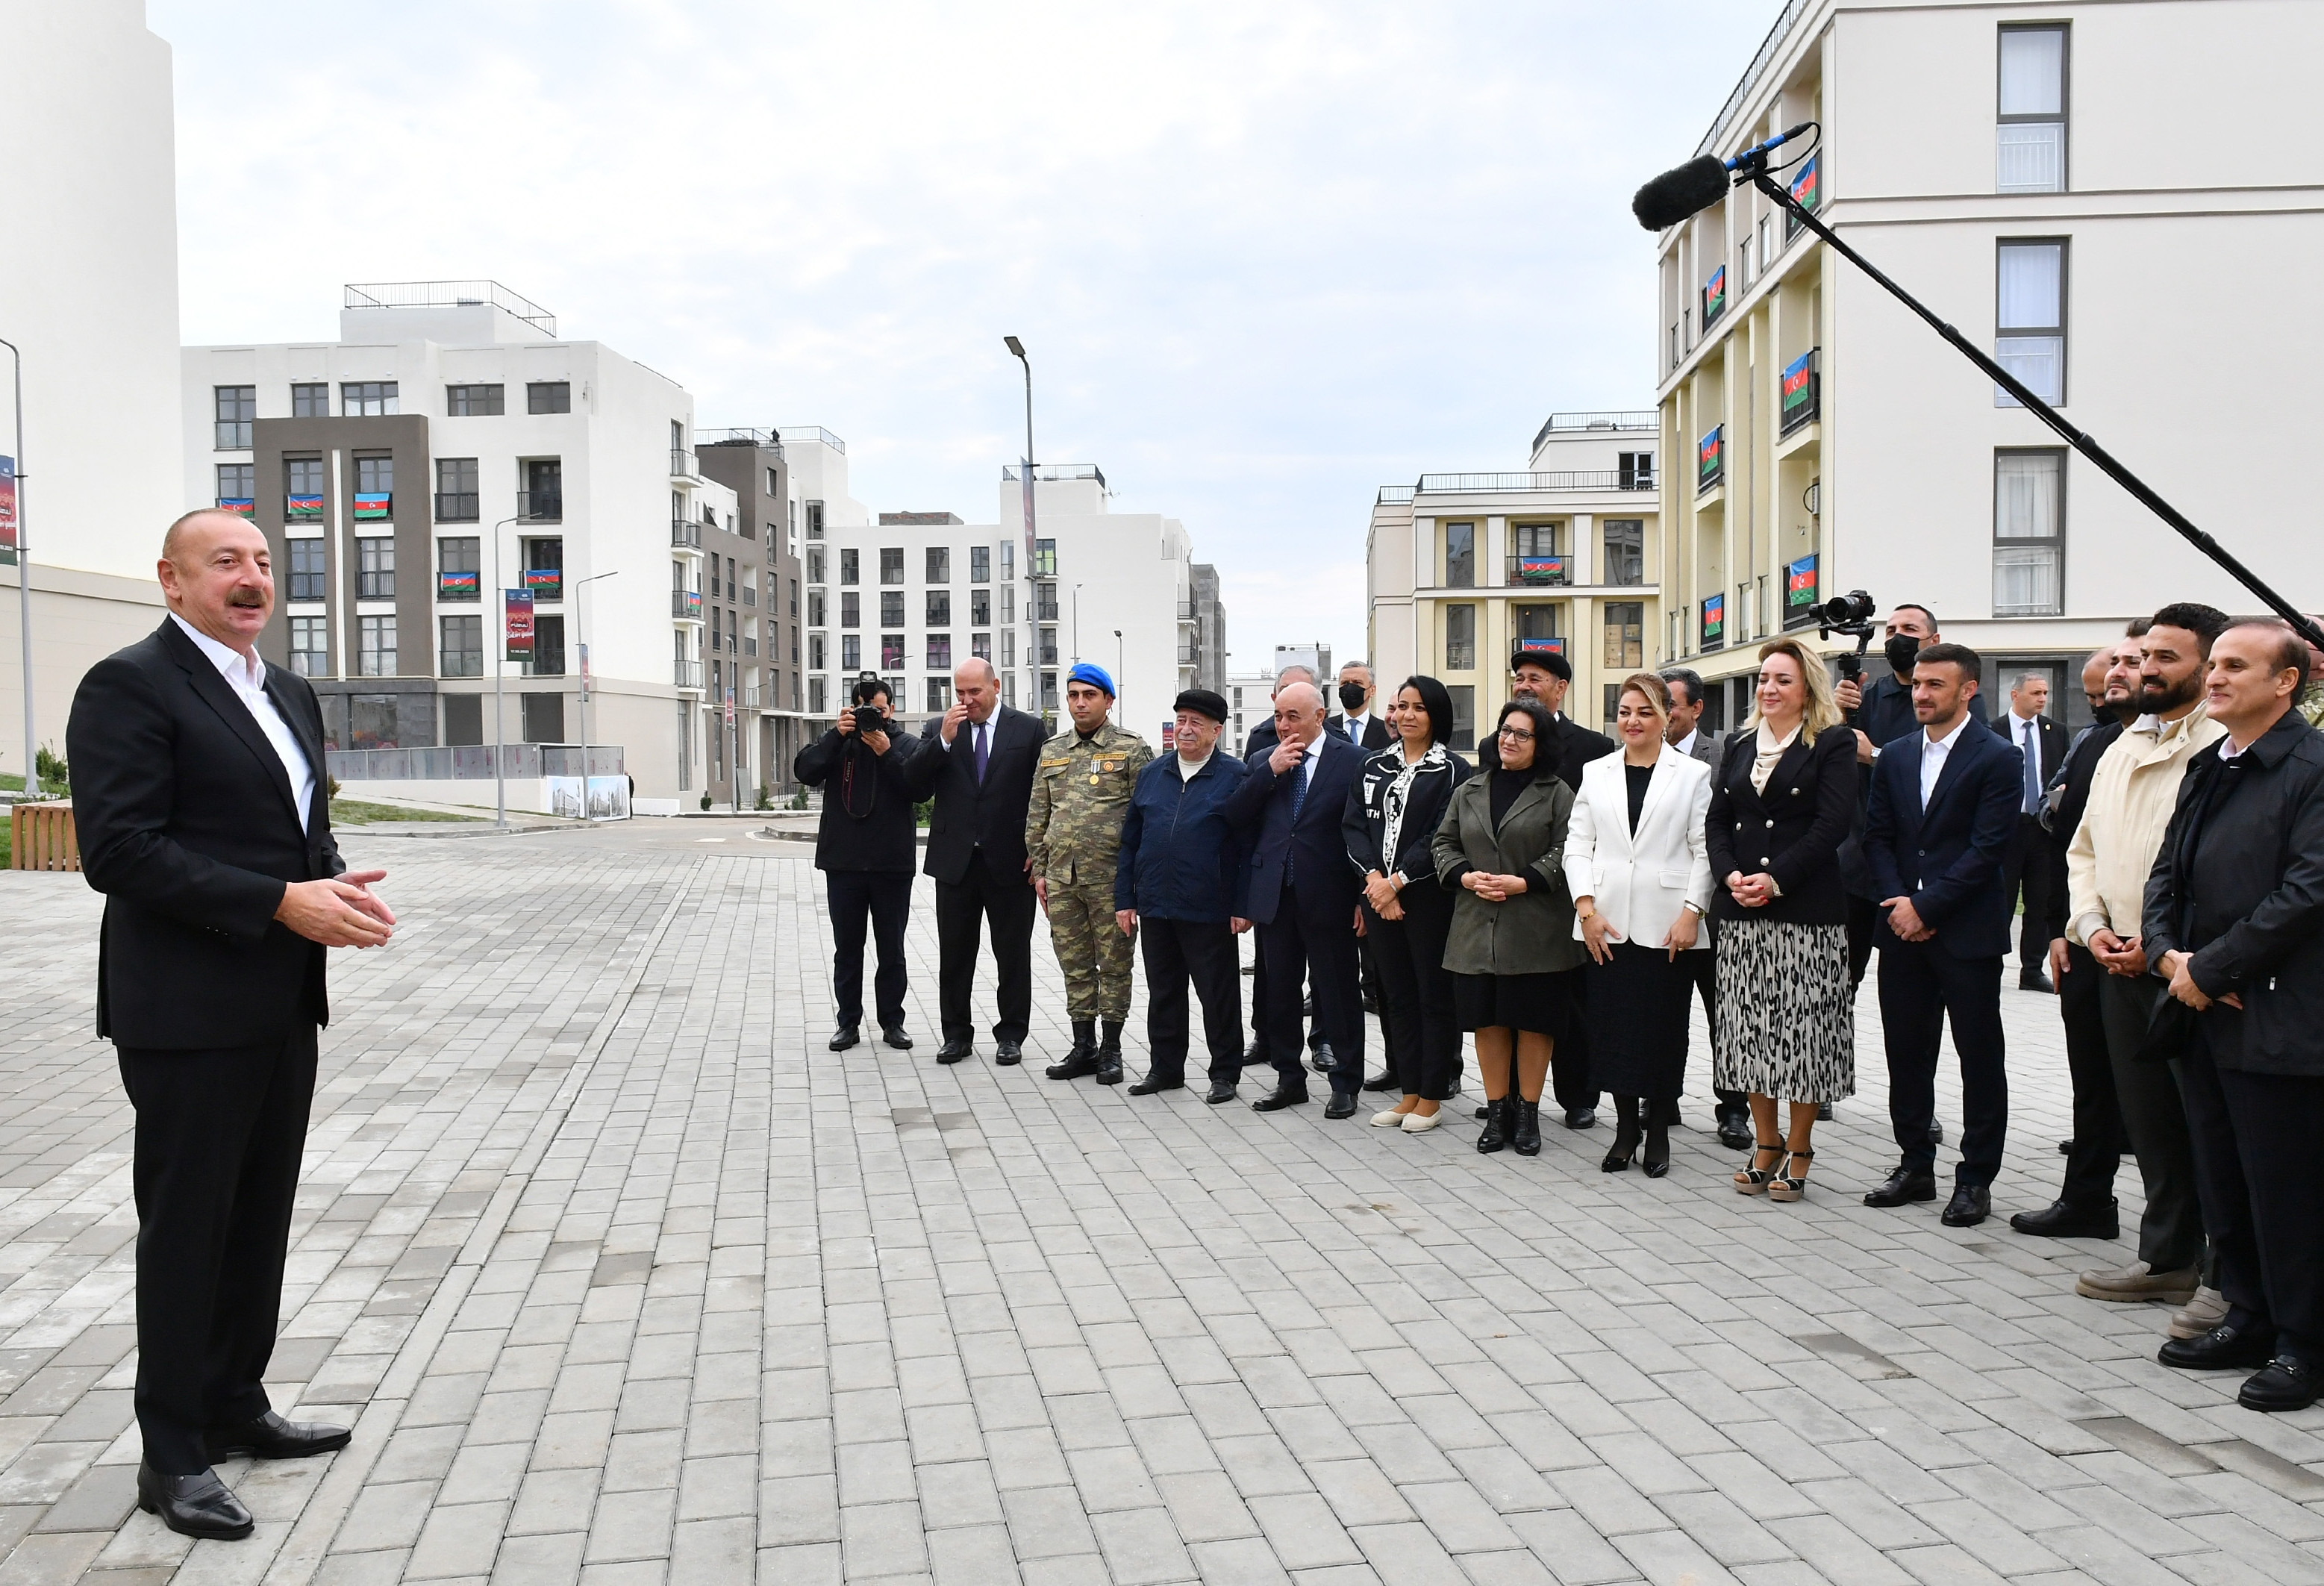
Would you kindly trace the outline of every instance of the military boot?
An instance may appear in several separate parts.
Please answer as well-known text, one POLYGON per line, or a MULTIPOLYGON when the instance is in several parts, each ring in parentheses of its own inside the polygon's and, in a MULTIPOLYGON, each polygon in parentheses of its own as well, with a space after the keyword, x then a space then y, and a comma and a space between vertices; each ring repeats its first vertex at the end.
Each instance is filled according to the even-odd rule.
POLYGON ((1102 1038, 1096 1054, 1095 1076, 1098 1083, 1109 1085, 1120 1083, 1123 1078, 1120 1037, 1123 1026, 1121 1020, 1107 1019, 1102 1021, 1102 1038))
POLYGON ((1075 1019, 1073 1023, 1074 1037, 1073 1046, 1064 1059, 1048 1066, 1045 1072, 1051 1080, 1071 1080, 1098 1073, 1095 1020, 1075 1019))

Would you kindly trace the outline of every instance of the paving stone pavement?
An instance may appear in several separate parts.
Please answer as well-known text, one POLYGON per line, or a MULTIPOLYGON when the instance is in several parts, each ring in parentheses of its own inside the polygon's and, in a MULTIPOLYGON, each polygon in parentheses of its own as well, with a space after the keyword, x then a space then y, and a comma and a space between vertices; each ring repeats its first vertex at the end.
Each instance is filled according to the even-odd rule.
MULTIPOLYGON (((1475 1154, 1471 1121, 1412 1138, 1320 1119, 1046 1082, 1038 1064, 1065 1045, 1060 981, 1037 942, 1037 1027, 1025 1068, 935 1065, 935 943, 926 881, 912 921, 914 1052, 826 1053, 828 930, 807 849, 685 822, 458 842, 353 837, 353 856, 385 863, 403 929, 384 951, 339 954, 272 1380, 280 1405, 355 1422, 355 1446, 325 1460, 223 1469, 261 1522, 247 1543, 191 1545, 133 1510, 131 1115, 90 1018, 98 899, 76 877, 0 873, 0 1581, 554 1582, 2218 1582, 2324 1581, 2324 1412, 2266 1418, 2234 1406, 2234 1377, 2187 1378, 2152 1362, 2165 1312, 2075 1299, 2073 1271, 2130 1259, 2130 1244, 2054 1243, 1857 1203, 1889 1163, 1874 999, 1859 1004, 1860 1093, 1821 1133, 1809 1200, 1789 1208, 1736 1195, 1698 1098, 1665 1181, 1598 1172, 1609 1131, 1552 1131, 1538 1159, 1475 1154)), ((2011 990, 2012 1148, 1995 1198, 2004 1213, 2047 1202, 2068 1103, 2054 1003, 2011 990)))

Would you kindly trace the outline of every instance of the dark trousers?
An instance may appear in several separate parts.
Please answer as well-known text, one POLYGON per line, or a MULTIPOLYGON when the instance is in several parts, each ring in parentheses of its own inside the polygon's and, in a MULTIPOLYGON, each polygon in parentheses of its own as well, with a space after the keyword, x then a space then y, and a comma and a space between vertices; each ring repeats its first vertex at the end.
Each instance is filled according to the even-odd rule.
POLYGON ((2175 1063, 2154 1056, 2141 1056, 2157 1004, 2167 993, 2164 982, 2150 974, 2134 977, 2106 974, 2098 995, 2119 1111, 2143 1180, 2145 1200, 2139 1237, 2139 1256, 2155 1271, 2174 1271, 2198 1266, 2204 1258, 2203 1215, 2187 1116, 2175 1063))
POLYGON ((1569 994, 1573 1015, 1566 1037, 1556 1041, 1553 1048, 1549 1088, 1557 1106, 1569 1112, 1596 1108, 1601 1093, 1591 1076, 1588 1034, 1586 970, 1562 971, 1562 982, 1569 994))
MULTIPOLYGON (((1268 975, 1266 957, 1263 947, 1255 956, 1251 992, 1250 1029, 1258 1060, 1273 1062, 1269 1048, 1268 975)), ((1319 1014, 1307 1021, 1310 1027, 1305 1037, 1306 1045, 1311 1048, 1328 1039, 1319 1014)))
POLYGON ((2114 1202, 2116 1174, 2127 1138, 2117 1097, 2107 1032, 2102 1011, 2105 982, 2113 979, 2085 947, 2069 942, 2067 972, 2057 984, 2072 1093, 2073 1147, 2067 1156, 2060 1199, 2073 1206, 2101 1209, 2114 1202))
POLYGON ((1409 886, 1399 897, 1406 917, 1397 921, 1385 920, 1366 905, 1367 939, 1379 973, 1382 1025, 1400 1093, 1439 1102, 1448 1099, 1460 1067, 1462 1034, 1453 1003, 1452 977, 1443 966, 1454 900, 1434 883, 1409 886))
POLYGON ((862 972, 867 923, 877 945, 878 965, 873 984, 878 1025, 883 1029, 901 1027, 904 1018, 904 995, 908 985, 904 940, 912 889, 912 874, 853 871, 826 871, 826 890, 835 944, 833 979, 837 1023, 844 1028, 861 1024, 862 1012, 862 972))
POLYGON ((1847 899, 1847 930, 1851 999, 1867 973, 1874 948, 1875 929, 1881 918, 1881 911, 1877 902, 1850 894, 1847 899))
MULTIPOLYGON (((1714 923, 1707 918, 1700 922, 1701 929, 1711 935, 1711 949, 1681 954, 1680 962, 1692 981, 1704 1010, 1712 1052, 1717 1050, 1718 1037, 1716 984, 1716 931, 1714 923)), ((1714 1090, 1716 1117, 1745 1120, 1748 1118, 1748 1094, 1741 1091, 1714 1090)))
POLYGON ((1229 923, 1166 919, 1141 915, 1138 925, 1148 999, 1148 1041, 1150 1057, 1147 1079, 1183 1083, 1190 1037, 1188 992, 1190 981, 1203 1012, 1211 1083, 1234 1084, 1240 1075, 1243 1037, 1238 953, 1229 923))
POLYGON ((2037 817, 2021 813, 2004 858, 2001 884, 2005 896, 2015 898, 2022 891, 2023 910, 2019 922, 2019 951, 2021 975, 2042 972, 2047 954, 2046 923, 2050 902, 2052 836, 2041 825, 2037 817))
POLYGON ((1365 1041, 1351 899, 1339 889, 1314 889, 1312 899, 1286 885, 1281 891, 1274 920, 1259 927, 1268 983, 1268 1052, 1283 1087, 1296 1093, 1305 1093, 1300 1012, 1302 980, 1312 982, 1314 1015, 1324 1038, 1333 1044, 1337 1065, 1330 1077, 1334 1090, 1354 1093, 1362 1083, 1365 1041))
POLYGON ((1934 1082, 1945 1024, 1949 1018, 1962 1078, 1963 1121, 1957 1185, 1977 1187, 1989 1186, 2001 1164, 2007 1118, 2005 1038, 1999 1010, 2000 956, 1959 959, 1936 942, 1906 943, 1891 936, 1882 943, 1878 992, 1889 1074, 1891 1123, 1905 1165, 1923 1171, 1933 1167, 1934 1082))
POLYGON ((278 1329, 287 1244, 317 1068, 317 1027, 304 1022, 271 1046, 217 1050, 118 1048, 118 1066, 136 1114, 133 1180, 140 1226, 136 1247, 136 1311, 139 1352, 134 1402, 147 1462, 163 1474, 189 1474, 209 1467, 204 1433, 252 1420, 272 1408, 262 1383, 278 1329))
MULTIPOLYGON (((2180 1061, 2185 1108, 2199 1176, 2203 1219, 2218 1266, 2218 1285, 2230 1305, 2230 1323, 2272 1324, 2279 1334, 2279 1351, 2324 1368, 2324 1178, 2316 1172, 2316 1142, 2324 1127, 2324 1078, 2251 1074, 2217 1067, 2209 1040, 2199 1036, 2180 1061)), ((2220 1019, 2240 1019, 2233 1010, 2214 1010, 2200 1019, 2208 1034, 2220 1019)))
POLYGON ((973 1039, 972 997, 982 922, 989 920, 998 981, 999 1018, 991 1031, 996 1040, 1022 1042, 1029 1028, 1031 1006, 1030 943, 1037 901, 1032 887, 1022 875, 1002 880, 991 875, 978 849, 960 883, 936 882, 936 919, 940 950, 939 994, 942 1033, 945 1042, 973 1039))

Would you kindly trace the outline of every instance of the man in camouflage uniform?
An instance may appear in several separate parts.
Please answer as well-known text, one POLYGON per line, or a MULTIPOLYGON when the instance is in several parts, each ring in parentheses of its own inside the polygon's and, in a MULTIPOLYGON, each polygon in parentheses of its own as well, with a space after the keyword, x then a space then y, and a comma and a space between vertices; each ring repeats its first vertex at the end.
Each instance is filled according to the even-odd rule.
POLYGON ((1101 1084, 1119 1083, 1122 1078, 1120 1033, 1130 1005, 1133 939, 1116 925, 1113 890, 1120 835, 1139 773, 1153 757, 1143 739, 1108 722, 1115 693, 1110 676, 1098 666, 1082 662, 1070 672, 1065 696, 1073 727, 1046 742, 1038 764, 1028 817, 1027 848, 1034 887, 1048 917, 1053 945, 1065 980, 1067 1009, 1075 1037, 1068 1056, 1046 1070, 1050 1079, 1067 1080, 1094 1074, 1101 1084))

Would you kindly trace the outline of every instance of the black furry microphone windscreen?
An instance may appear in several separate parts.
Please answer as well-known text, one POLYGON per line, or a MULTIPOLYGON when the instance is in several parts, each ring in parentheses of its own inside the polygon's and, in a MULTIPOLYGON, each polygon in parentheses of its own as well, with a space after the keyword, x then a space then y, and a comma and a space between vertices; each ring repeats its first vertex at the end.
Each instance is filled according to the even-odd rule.
POLYGON ((1703 155, 1655 177, 1638 189, 1633 199, 1633 212, 1642 227, 1656 232, 1676 224, 1718 202, 1728 191, 1729 177, 1723 162, 1715 156, 1703 155))

